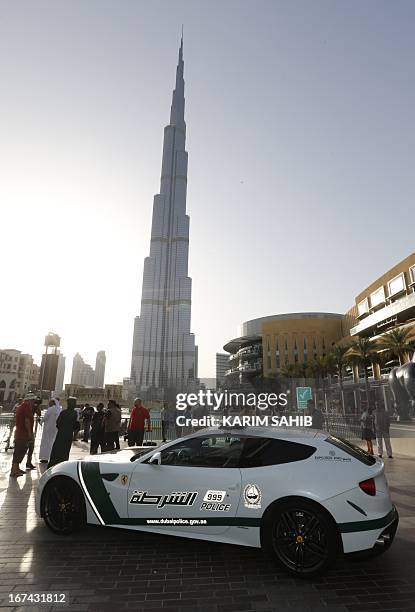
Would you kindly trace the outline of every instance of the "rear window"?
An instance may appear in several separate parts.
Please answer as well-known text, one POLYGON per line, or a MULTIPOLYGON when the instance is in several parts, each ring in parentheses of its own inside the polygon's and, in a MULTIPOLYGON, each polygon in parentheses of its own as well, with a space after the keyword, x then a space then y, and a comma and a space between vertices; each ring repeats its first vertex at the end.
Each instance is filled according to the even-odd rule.
POLYGON ((330 436, 325 440, 330 444, 338 448, 351 456, 366 465, 373 465, 376 463, 376 459, 371 455, 359 447, 353 444, 346 440, 332 436, 330 436))
POLYGON ((247 468, 258 467, 283 464, 300 461, 307 459, 316 451, 315 447, 299 443, 284 440, 255 437, 245 439, 240 460, 240 468, 247 468))

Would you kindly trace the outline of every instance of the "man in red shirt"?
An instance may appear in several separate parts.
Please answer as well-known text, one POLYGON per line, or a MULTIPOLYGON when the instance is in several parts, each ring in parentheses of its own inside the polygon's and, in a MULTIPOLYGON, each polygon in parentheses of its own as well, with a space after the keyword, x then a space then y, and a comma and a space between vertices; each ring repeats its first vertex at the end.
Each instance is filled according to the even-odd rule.
POLYGON ((29 393, 25 398, 25 400, 16 408, 15 423, 15 434, 14 451, 10 476, 15 478, 25 474, 26 472, 20 469, 19 464, 23 459, 33 439, 34 409, 36 398, 35 394, 29 393))
POLYGON ((136 398, 130 416, 127 433, 129 446, 141 446, 143 442, 145 425, 145 421, 147 421, 147 431, 151 431, 151 425, 150 414, 147 408, 144 407, 140 398, 136 398))

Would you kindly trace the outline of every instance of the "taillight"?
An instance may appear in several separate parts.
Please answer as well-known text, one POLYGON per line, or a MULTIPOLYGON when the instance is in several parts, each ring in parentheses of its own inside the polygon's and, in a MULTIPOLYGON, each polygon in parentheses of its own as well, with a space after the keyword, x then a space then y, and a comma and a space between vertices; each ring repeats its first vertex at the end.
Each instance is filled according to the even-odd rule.
POLYGON ((376 486, 374 478, 370 478, 359 483, 359 487, 360 487, 362 491, 371 496, 375 496, 376 494, 376 486))

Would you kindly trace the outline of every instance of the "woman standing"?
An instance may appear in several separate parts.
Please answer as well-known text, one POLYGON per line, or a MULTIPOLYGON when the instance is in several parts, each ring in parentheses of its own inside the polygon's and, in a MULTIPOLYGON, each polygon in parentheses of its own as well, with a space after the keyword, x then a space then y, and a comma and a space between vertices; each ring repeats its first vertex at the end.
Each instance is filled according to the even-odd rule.
POLYGON ((49 402, 49 406, 45 414, 41 419, 41 423, 43 424, 43 428, 39 454, 40 463, 48 463, 57 432, 56 421, 61 411, 61 407, 57 399, 51 399, 49 402))
POLYGON ((376 439, 375 430, 375 422, 372 407, 367 407, 361 416, 362 436, 362 440, 365 440, 367 444, 367 451, 372 455, 374 454, 373 447, 373 440, 376 439))

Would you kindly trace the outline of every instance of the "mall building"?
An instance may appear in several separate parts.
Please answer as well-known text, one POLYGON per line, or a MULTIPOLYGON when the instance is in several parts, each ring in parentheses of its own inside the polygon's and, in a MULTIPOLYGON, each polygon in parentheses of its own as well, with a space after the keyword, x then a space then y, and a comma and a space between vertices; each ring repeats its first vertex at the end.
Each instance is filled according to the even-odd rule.
MULTIPOLYGON (((228 341, 223 348, 229 355, 229 367, 226 371, 224 386, 237 381, 242 382, 256 375, 275 377, 286 365, 298 363, 303 364, 328 355, 335 344, 343 342, 349 342, 360 337, 369 337, 375 340, 393 328, 411 326, 415 325, 415 251, 375 280, 355 297, 354 304, 345 314, 316 312, 278 314, 254 319, 241 324, 238 337, 228 341)), ((389 367, 380 371, 379 367, 374 365, 372 369, 372 378, 377 379, 386 374, 395 363, 391 362, 389 367)))

